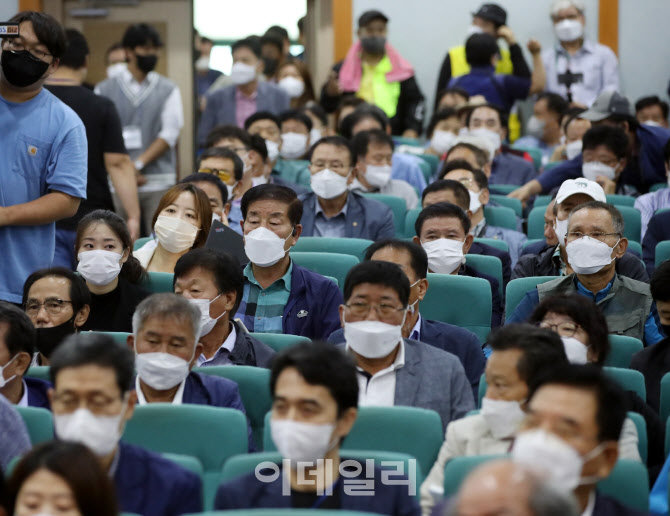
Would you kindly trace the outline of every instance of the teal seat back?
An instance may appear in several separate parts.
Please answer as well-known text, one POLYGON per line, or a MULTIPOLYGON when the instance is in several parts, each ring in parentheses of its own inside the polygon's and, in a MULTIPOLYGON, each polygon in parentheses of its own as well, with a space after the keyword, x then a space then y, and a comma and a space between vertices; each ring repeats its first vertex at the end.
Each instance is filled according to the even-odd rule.
POLYGON ((647 464, 648 454, 648 437, 646 421, 642 415, 636 412, 628 411, 626 416, 631 419, 635 425, 638 436, 638 451, 642 459, 643 463, 647 464))
POLYGON ((617 208, 621 213, 623 217, 625 226, 624 229, 624 237, 632 241, 641 242, 641 215, 640 211, 630 206, 617 206, 617 208))
POLYGON ((133 247, 133 251, 136 251, 146 244, 148 242, 154 238, 152 237, 144 237, 137 239, 134 243, 133 247))
POLYGON ((26 426, 31 443, 34 446, 43 442, 54 440, 54 434, 53 417, 51 412, 45 408, 16 406, 17 410, 21 416, 26 426))
POLYGON ((603 369, 606 375, 619 384, 624 390, 633 391, 644 400, 646 400, 646 388, 643 374, 636 370, 613 367, 604 367, 603 369))
POLYGON ((285 334, 278 334, 254 332, 251 335, 270 347, 277 352, 278 352, 301 343, 307 343, 311 342, 309 338, 300 336, 285 334))
POLYGON ((366 512, 346 510, 303 509, 296 508, 286 509, 267 508, 265 509, 243 509, 219 511, 208 511, 182 515, 185 516, 370 516, 371 512, 366 512))
POLYGON ((652 185, 649 190, 650 192, 654 192, 663 189, 668 188, 668 184, 667 182, 663 182, 661 183, 657 183, 652 185))
POLYGON ((478 391, 477 408, 480 409, 481 407, 481 403, 482 399, 485 395, 487 388, 487 383, 486 378, 484 373, 483 372, 480 378, 480 382, 478 387, 478 391))
MULTIPOLYGON (((428 184, 431 182, 433 173, 434 172, 430 163, 422 159, 417 162, 420 168, 426 182, 428 184)), ((419 157, 421 156, 416 156, 419 157)))
POLYGON ((398 146, 402 145, 406 145, 414 147, 422 147, 423 145, 422 140, 418 138, 407 137, 399 136, 393 136, 392 139, 395 145, 398 146))
POLYGON ((484 217, 489 225, 494 226, 501 227, 513 230, 517 230, 517 219, 514 210, 510 208, 502 206, 498 207, 488 206, 484 206, 484 217))
POLYGON ((490 194, 490 200, 502 206, 507 207, 514 210, 516 216, 521 218, 523 210, 521 202, 519 199, 513 198, 498 194, 490 194))
POLYGON ((354 256, 346 254, 310 252, 292 252, 290 256, 296 264, 307 269, 322 275, 332 276, 338 280, 339 285, 344 286, 346 276, 350 269, 359 263, 359 260, 354 256))
POLYGON ((498 239, 490 238, 475 238, 474 241, 488 245, 497 249, 505 252, 509 252, 509 246, 506 241, 498 239))
POLYGON ((432 154, 420 154, 416 156, 429 164, 430 168, 430 177, 425 179, 428 184, 429 184, 436 172, 440 162, 440 157, 432 154))
POLYGON ((279 174, 285 180, 305 186, 310 186, 311 176, 309 169, 309 161, 305 160, 288 160, 278 159, 274 168, 279 174))
POLYGON ((479 466, 487 462, 504 458, 508 455, 500 454, 490 454, 486 455, 460 456, 454 457, 446 463, 444 471, 444 497, 450 497, 456 495, 463 481, 468 475, 468 474, 479 466))
POLYGON ((263 437, 264 419, 266 413, 271 409, 272 403, 269 386, 270 378, 270 370, 265 368, 240 365, 231 365, 227 366, 209 366, 194 368, 197 373, 212 375, 228 379, 237 383, 242 401, 244 405, 251 427, 257 448, 261 449, 263 437))
POLYGON ((632 251, 637 253, 640 256, 642 256, 642 244, 633 240, 629 240, 628 243, 628 249, 632 251))
POLYGON ((502 299, 504 295, 503 286, 503 279, 502 264, 499 258, 495 256, 491 256, 474 254, 466 254, 466 264, 472 267, 479 272, 497 278, 499 294, 502 299))
POLYGON ((411 238, 416 235, 415 228, 415 224, 418 216, 423 208, 415 208, 406 212, 404 226, 404 234, 405 238, 411 238))
POLYGON ((660 413, 659 413, 661 420, 665 423, 670 415, 670 373, 666 373, 661 379, 660 388, 660 413))
POLYGON ((430 286, 424 299, 420 304, 422 316, 430 320, 435 320, 461 326, 475 333, 483 344, 491 329, 492 297, 490 283, 483 279, 464 276, 428 273, 427 277, 430 286))
POLYGON ((655 266, 657 267, 664 261, 670 258, 670 240, 662 241, 658 243, 655 249, 655 266))
POLYGON ((377 193, 362 193, 363 196, 377 201, 383 203, 391 209, 393 217, 396 236, 402 236, 404 233, 404 229, 405 215, 407 211, 407 206, 404 199, 396 196, 377 193))
POLYGON ((131 335, 131 333, 121 332, 93 332, 98 333, 106 335, 110 337, 117 343, 124 346, 127 346, 127 337, 131 335))
POLYGON ((363 261, 366 249, 374 242, 366 239, 350 238, 310 237, 300 237, 296 245, 291 250, 291 252, 313 252, 332 253, 347 254, 357 257, 359 261, 363 261))
POLYGON ((632 355, 643 349, 643 344, 639 339, 632 337, 620 335, 614 335, 610 334, 608 338, 610 345, 610 352, 605 362, 606 366, 621 368, 629 368, 632 355))
POLYGON ((30 366, 25 375, 25 376, 39 379, 45 381, 50 381, 50 370, 49 366, 30 366))
POLYGON ((544 214, 546 210, 546 206, 535 206, 529 213, 527 221, 527 234, 529 239, 544 239, 544 214))
POLYGON ((508 318, 512 314, 527 292, 532 290, 542 283, 556 279, 554 276, 534 276, 530 277, 520 278, 512 280, 507 284, 505 300, 505 318, 508 318))
POLYGON ((622 206, 633 207, 635 202, 635 198, 631 196, 627 195, 613 194, 606 195, 606 200, 608 204, 612 204, 618 208, 622 206))
POLYGON ((539 148, 531 147, 526 147, 513 145, 512 148, 529 154, 533 161, 534 166, 537 172, 541 169, 542 165, 542 152, 539 148))
POLYGON ((545 209, 548 204, 552 201, 553 197, 550 195, 538 195, 535 199, 533 206, 534 208, 537 207, 542 207, 545 209))
POLYGON ((520 188, 520 185, 500 184, 493 185, 489 185, 490 191, 499 194, 506 195, 520 188))
POLYGON ((173 273, 157 272, 148 272, 146 277, 141 283, 142 287, 152 293, 174 293, 173 282, 173 273))

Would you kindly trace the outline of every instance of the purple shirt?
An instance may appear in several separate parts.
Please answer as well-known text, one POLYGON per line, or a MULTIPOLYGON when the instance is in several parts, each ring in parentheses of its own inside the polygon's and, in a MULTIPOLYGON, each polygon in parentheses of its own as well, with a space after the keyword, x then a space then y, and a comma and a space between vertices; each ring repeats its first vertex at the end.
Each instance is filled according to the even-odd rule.
POLYGON ((246 119, 257 111, 257 98, 258 92, 257 88, 251 96, 244 95, 238 87, 235 92, 236 112, 236 122, 239 128, 244 128, 244 123, 246 119))

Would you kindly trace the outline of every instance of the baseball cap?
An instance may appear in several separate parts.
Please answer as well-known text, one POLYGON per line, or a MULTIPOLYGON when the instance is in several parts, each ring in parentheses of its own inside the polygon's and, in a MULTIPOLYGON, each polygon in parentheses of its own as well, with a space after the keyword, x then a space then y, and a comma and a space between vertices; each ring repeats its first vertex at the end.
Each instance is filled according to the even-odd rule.
POLYGON ((388 17, 384 15, 381 11, 377 10, 368 10, 361 14, 358 20, 358 27, 361 28, 367 26, 371 21, 379 19, 386 23, 388 22, 388 17))
POLYGON ((633 116, 633 112, 630 103, 626 97, 614 91, 607 91, 600 94, 596 99, 592 106, 586 111, 580 114, 579 118, 585 119, 594 122, 601 121, 613 115, 626 115, 633 116))
POLYGON ((595 201, 606 202, 606 196, 601 186, 594 181, 583 178, 576 179, 569 179, 563 182, 556 196, 556 203, 560 204, 569 197, 575 194, 585 194, 589 196, 595 201))
POLYGON ((506 25, 506 20, 507 14, 505 10, 500 6, 496 4, 482 4, 478 11, 472 14, 472 15, 492 22, 499 25, 506 25))

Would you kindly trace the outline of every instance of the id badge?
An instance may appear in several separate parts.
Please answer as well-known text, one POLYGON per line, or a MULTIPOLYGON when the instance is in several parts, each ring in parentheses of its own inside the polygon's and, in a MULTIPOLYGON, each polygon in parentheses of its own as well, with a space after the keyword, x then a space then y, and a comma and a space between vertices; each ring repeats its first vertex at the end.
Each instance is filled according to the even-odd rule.
POLYGON ((131 150, 142 149, 142 136, 140 127, 136 126, 127 126, 123 128, 123 137, 126 150, 131 150))

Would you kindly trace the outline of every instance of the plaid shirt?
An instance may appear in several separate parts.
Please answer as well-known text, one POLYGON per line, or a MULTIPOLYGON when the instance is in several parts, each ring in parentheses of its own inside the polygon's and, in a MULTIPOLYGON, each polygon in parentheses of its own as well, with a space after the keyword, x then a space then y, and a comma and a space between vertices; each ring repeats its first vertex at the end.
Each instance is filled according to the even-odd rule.
POLYGON ((291 260, 288 270, 284 276, 265 289, 261 288, 254 276, 251 263, 247 264, 243 272, 245 279, 242 301, 235 317, 241 319, 243 323, 250 332, 283 333, 283 312, 289 298, 291 289, 291 276, 293 269, 293 264, 291 260))

